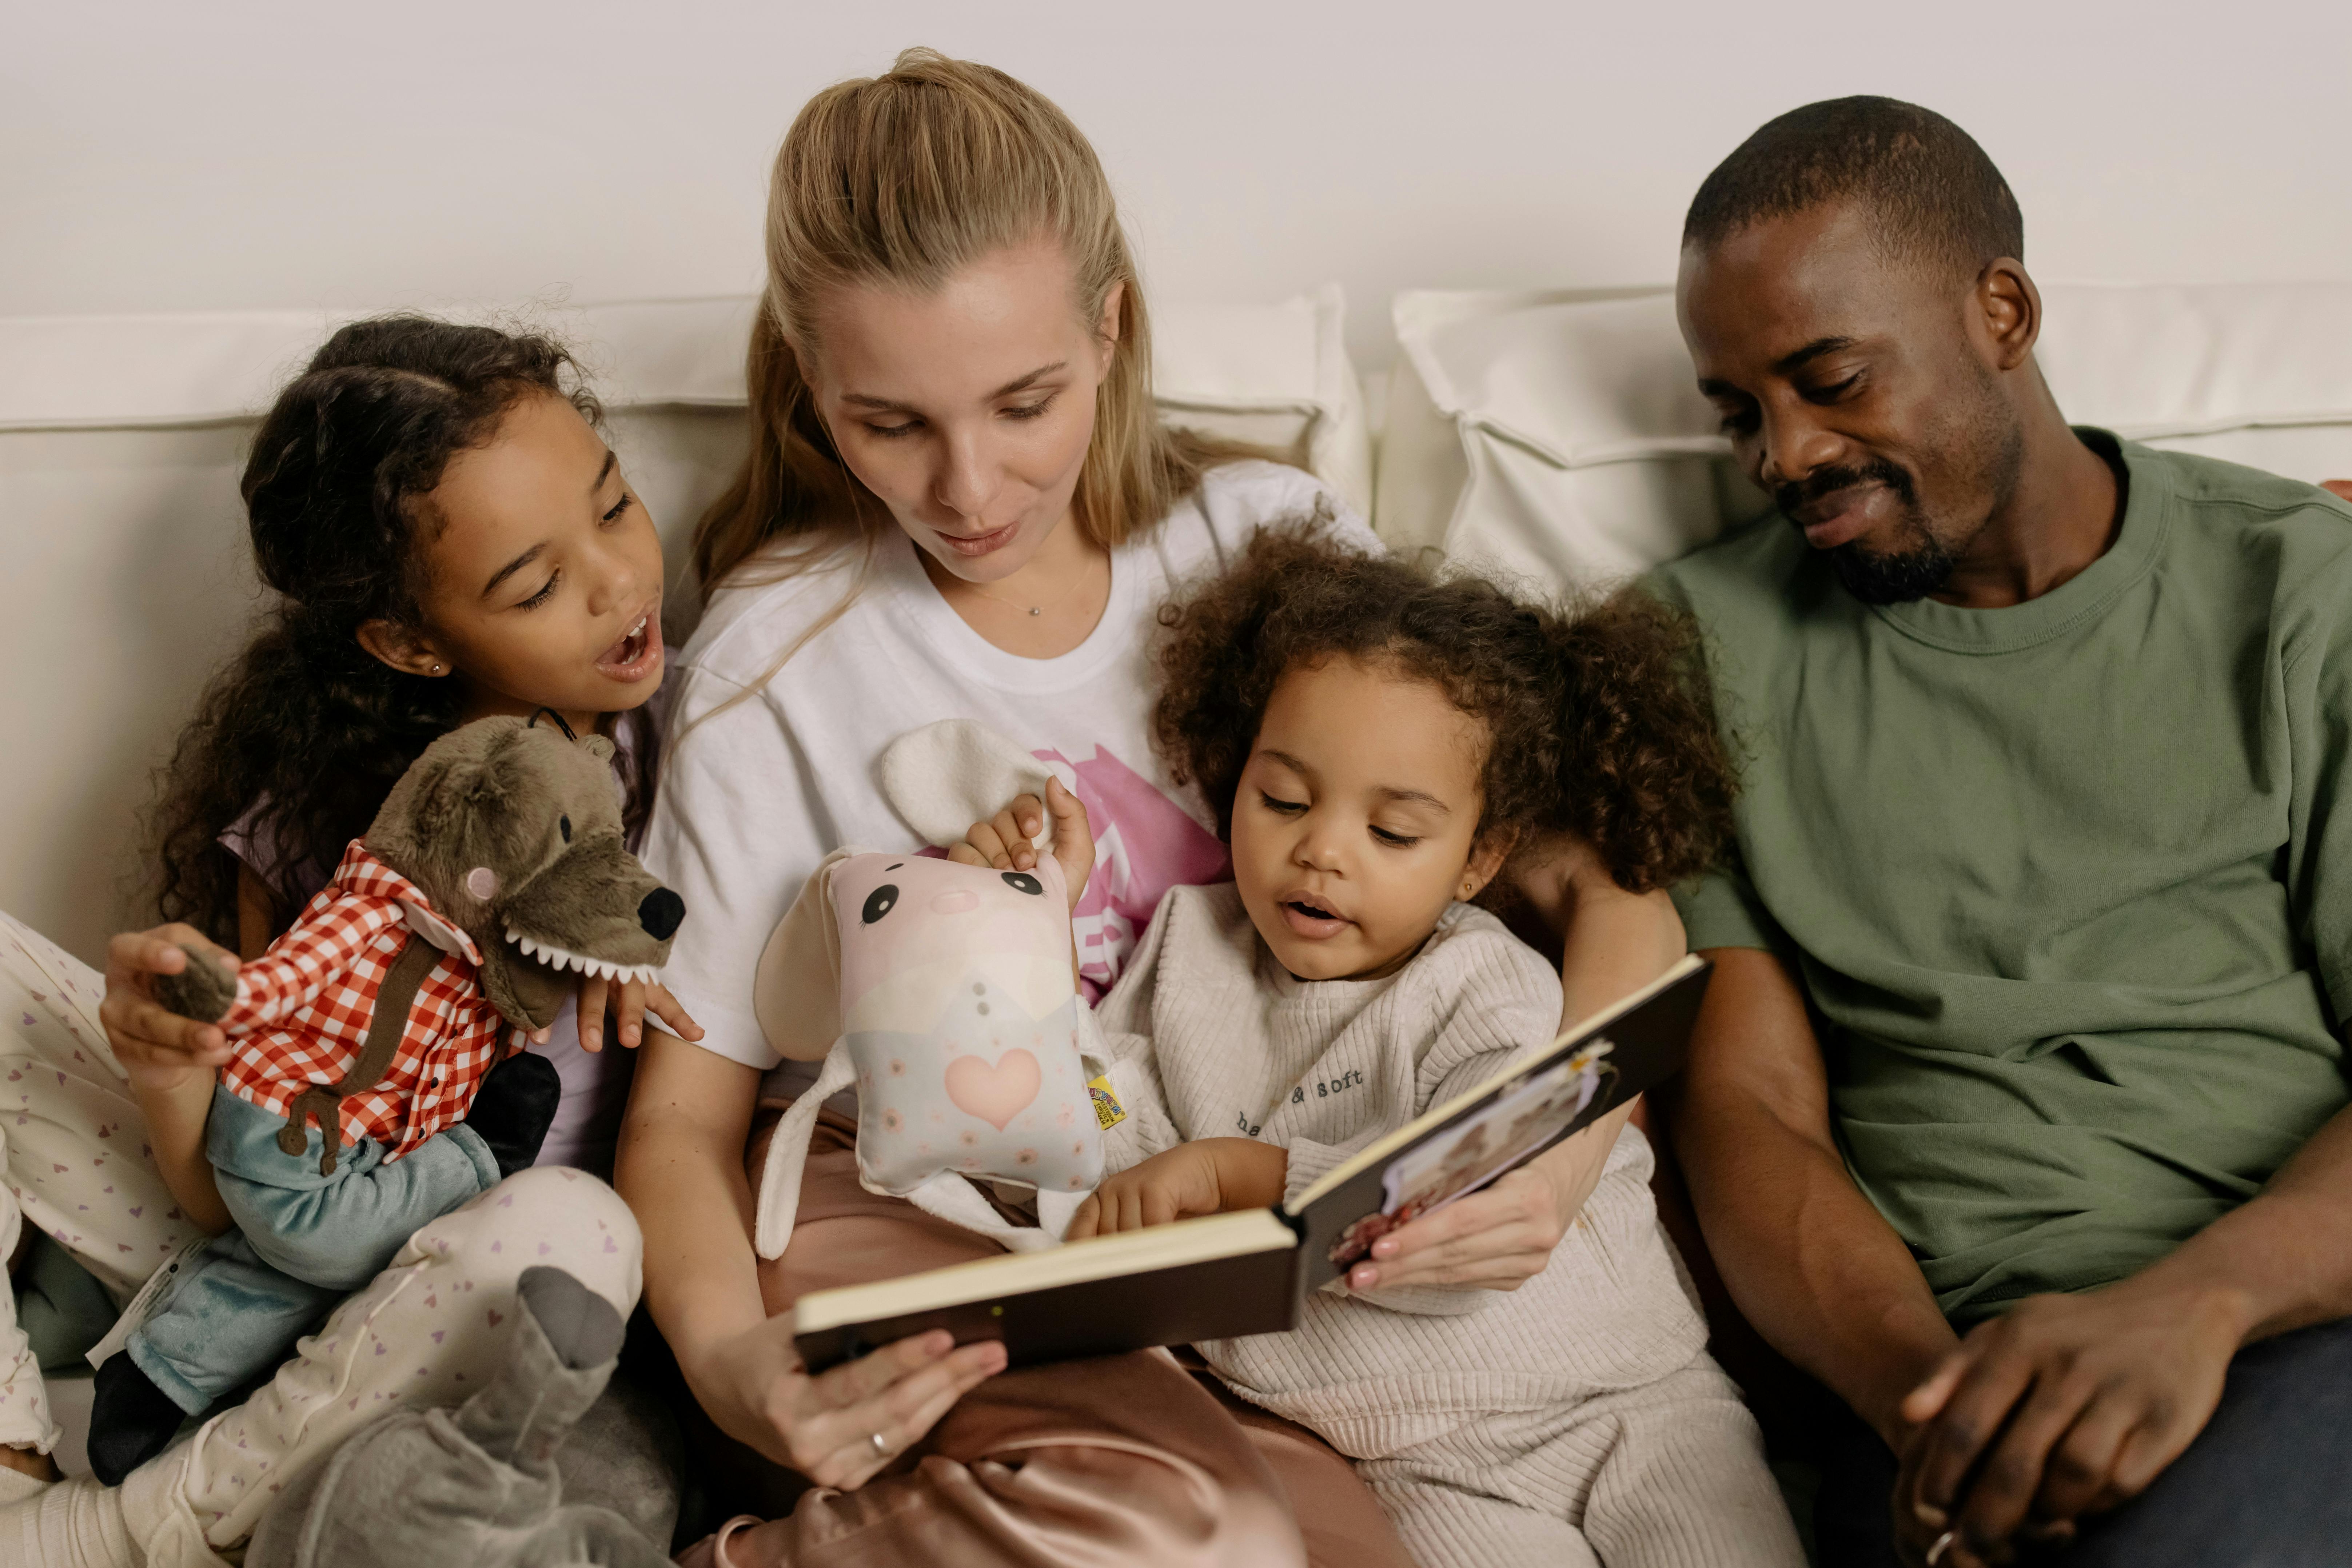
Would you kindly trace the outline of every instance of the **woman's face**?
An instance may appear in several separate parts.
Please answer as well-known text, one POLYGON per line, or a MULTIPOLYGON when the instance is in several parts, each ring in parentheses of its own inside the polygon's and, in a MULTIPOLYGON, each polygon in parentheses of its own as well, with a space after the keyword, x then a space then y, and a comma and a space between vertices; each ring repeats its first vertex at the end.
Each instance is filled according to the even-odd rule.
POLYGON ((1044 241, 995 253, 961 270, 934 293, 914 293, 875 285, 845 289, 824 302, 814 351, 803 356, 818 411, 851 472, 887 504, 898 525, 948 572, 971 583, 999 582, 1022 569, 1067 513, 1094 430, 1097 389, 1112 363, 1121 289, 1114 288, 1097 323, 1083 321, 1074 307, 1072 268, 1058 244, 1044 241))
POLYGON ((657 531, 605 443, 567 400, 534 393, 508 411, 489 442, 452 458, 423 513, 426 577, 420 605, 425 626, 413 633, 375 621, 362 629, 362 642, 386 662, 418 674, 452 674, 468 684, 468 716, 551 708, 572 720, 637 707, 658 688, 666 658, 659 622, 664 565, 657 531))

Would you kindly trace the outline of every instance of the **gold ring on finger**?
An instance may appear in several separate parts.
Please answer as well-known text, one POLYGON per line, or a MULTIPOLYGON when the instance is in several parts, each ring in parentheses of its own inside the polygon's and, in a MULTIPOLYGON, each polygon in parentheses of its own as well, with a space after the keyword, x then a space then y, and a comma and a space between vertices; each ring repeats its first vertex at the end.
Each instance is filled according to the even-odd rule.
POLYGON ((1928 1548, 1924 1559, 1927 1568, 1936 1568, 1957 1542, 1957 1530, 1947 1530, 1939 1535, 1928 1548))

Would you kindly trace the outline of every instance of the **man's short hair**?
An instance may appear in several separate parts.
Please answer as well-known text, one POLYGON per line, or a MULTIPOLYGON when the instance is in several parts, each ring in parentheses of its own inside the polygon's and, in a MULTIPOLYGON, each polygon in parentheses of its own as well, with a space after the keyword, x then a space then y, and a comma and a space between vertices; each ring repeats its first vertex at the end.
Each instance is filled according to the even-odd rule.
POLYGON ((1706 178, 1687 211, 1682 245, 1706 250, 1757 223, 1791 216, 1831 202, 1853 201, 1869 206, 1890 257, 1951 268, 1972 277, 1999 257, 2022 259, 2022 216, 2011 187, 1978 143, 1955 123, 1930 110, 1883 97, 1858 96, 1808 104, 1763 124, 1706 178))

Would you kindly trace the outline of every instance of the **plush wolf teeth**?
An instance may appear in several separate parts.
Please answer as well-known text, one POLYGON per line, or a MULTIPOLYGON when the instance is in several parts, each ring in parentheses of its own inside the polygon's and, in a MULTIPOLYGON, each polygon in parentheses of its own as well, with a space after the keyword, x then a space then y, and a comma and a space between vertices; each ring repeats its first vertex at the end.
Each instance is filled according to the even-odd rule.
POLYGON ((625 965, 580 954, 546 941, 528 935, 514 928, 508 928, 507 936, 527 956, 533 956, 557 971, 574 971, 589 977, 615 981, 654 982, 659 974, 658 967, 651 964, 625 965))

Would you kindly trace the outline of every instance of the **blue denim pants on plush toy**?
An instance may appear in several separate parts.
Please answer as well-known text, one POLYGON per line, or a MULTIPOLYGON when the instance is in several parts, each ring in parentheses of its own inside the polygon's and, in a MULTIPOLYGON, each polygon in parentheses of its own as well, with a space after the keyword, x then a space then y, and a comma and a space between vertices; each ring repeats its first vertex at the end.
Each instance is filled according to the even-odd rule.
POLYGON ((205 1151, 235 1226, 194 1257, 162 1309, 127 1340, 126 1352, 156 1385, 192 1415, 271 1367, 343 1297, 381 1273, 414 1230, 499 1182, 496 1161, 480 1136, 461 1123, 423 1141, 396 1161, 386 1162, 384 1145, 367 1138, 343 1146, 332 1174, 320 1174, 322 1132, 310 1123, 303 1153, 289 1156, 276 1142, 285 1119, 219 1088, 210 1113, 205 1151))

